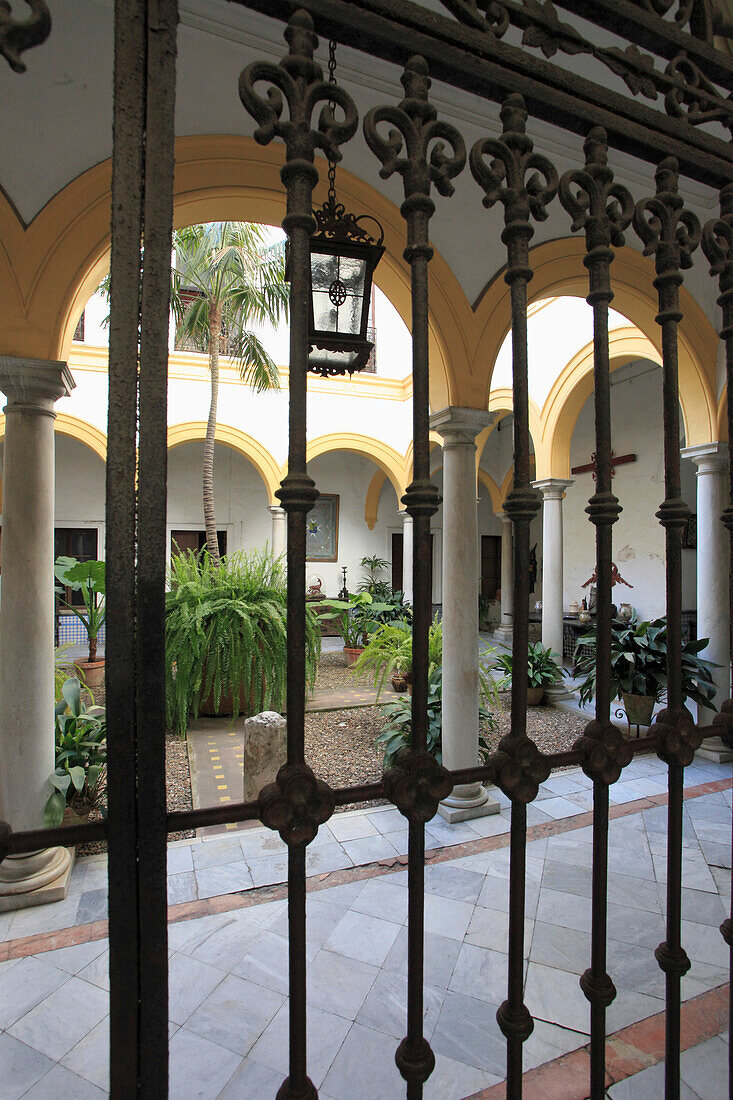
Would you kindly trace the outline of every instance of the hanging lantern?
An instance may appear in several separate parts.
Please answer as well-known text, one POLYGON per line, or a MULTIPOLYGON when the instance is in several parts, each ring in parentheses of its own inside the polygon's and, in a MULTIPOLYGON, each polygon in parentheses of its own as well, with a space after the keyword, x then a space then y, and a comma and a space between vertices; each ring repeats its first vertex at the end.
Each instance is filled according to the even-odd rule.
POLYGON ((329 196, 323 207, 313 212, 318 227, 310 242, 310 310, 309 331, 310 351, 307 370, 322 376, 350 374, 360 371, 366 366, 374 346, 367 337, 373 273, 383 253, 383 231, 381 225, 369 215, 357 217, 346 212, 343 204, 337 203, 334 191, 329 188, 329 196), (363 226, 364 221, 376 225, 374 237, 363 226))

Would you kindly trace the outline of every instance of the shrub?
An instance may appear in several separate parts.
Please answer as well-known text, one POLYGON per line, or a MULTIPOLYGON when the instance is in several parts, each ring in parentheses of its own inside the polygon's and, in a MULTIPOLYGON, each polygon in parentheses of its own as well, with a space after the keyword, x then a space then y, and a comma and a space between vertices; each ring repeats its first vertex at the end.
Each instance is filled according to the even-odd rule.
MULTIPOLYGON (((404 622, 383 624, 371 635, 363 652, 353 667, 355 673, 371 670, 374 675, 374 683, 379 693, 393 672, 397 671, 409 677, 412 670, 412 628, 404 622)), ((429 675, 442 664, 442 625, 436 616, 430 626, 428 642, 429 675)))
POLYGON ((61 697, 55 706, 55 770, 49 778, 53 789, 44 809, 44 825, 54 827, 62 824, 65 806, 76 798, 90 808, 99 803, 105 785, 107 752, 106 743, 106 711, 100 707, 86 708, 81 698, 81 685, 78 677, 69 677, 63 684, 61 697))
MULTIPOLYGON (((562 680, 563 676, 560 657, 548 648, 543 647, 539 641, 528 645, 527 664, 527 679, 529 688, 542 688, 554 685, 562 680)), ((511 653, 497 653, 491 667, 493 671, 503 673, 499 683, 501 689, 508 688, 511 684, 513 673, 513 657, 511 653)))
MULTIPOLYGON (((168 725, 183 737, 190 711, 196 717, 202 701, 212 694, 216 708, 224 696, 232 695, 234 716, 281 708, 285 697, 287 637, 285 574, 283 564, 268 551, 241 552, 227 556, 215 567, 206 551, 173 557, 170 573, 170 589, 166 597, 166 693, 168 725)), ((313 686, 320 649, 320 631, 314 614, 306 607, 306 677, 309 688, 313 686)))

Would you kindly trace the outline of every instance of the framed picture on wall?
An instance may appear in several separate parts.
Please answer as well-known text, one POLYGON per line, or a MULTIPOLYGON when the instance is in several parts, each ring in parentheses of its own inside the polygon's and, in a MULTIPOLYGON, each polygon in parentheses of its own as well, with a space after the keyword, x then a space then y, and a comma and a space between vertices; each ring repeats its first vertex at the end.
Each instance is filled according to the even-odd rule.
POLYGON ((306 518, 306 561, 336 562, 338 557, 339 494, 321 494, 306 518))
POLYGON ((683 535, 682 547, 688 549, 697 549, 697 514, 691 514, 688 519, 686 525, 683 535))

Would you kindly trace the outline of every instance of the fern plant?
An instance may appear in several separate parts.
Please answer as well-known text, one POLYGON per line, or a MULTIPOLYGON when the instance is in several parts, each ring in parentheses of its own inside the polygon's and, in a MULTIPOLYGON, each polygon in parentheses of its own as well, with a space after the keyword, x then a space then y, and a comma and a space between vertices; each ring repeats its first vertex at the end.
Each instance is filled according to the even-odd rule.
MULTIPOLYGON (((242 552, 225 557, 215 566, 207 552, 189 553, 173 557, 170 573, 170 590, 166 596, 166 693, 168 726, 184 737, 190 712, 196 717, 202 702, 211 695, 217 709, 223 697, 232 696, 234 717, 282 707, 286 688, 286 588, 283 564, 268 551, 242 552)), ((314 683, 320 648, 320 631, 314 614, 306 608, 306 675, 309 688, 314 683)))
MULTIPOLYGON (((353 667, 353 672, 357 674, 368 670, 373 673, 375 686, 380 694, 390 676, 397 671, 410 677, 412 670, 412 628, 404 622, 384 624, 371 635, 363 652, 353 667)), ((429 677, 442 663, 442 624, 436 615, 429 629, 428 647, 429 677)))

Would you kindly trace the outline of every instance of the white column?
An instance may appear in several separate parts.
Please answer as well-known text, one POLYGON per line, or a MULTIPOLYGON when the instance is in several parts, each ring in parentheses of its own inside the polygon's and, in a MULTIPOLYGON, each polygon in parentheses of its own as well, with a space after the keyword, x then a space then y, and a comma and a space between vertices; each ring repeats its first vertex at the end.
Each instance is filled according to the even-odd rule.
POLYGON ((277 558, 285 554, 287 537, 286 516, 286 512, 282 507, 276 506, 269 506, 269 511, 272 517, 272 536, 271 540, 273 556, 277 558))
POLYGON ((500 518, 502 523, 501 546, 501 621, 495 633, 497 638, 505 643, 509 643, 513 633, 513 529, 510 517, 505 513, 501 513, 500 518))
MULTIPOLYGON (((729 538, 720 518, 727 503, 728 444, 719 442, 684 448, 681 453, 683 457, 691 459, 697 467, 697 638, 709 637, 709 644, 700 656, 721 665, 712 672, 718 688, 715 700, 717 706, 730 695, 729 556, 729 538)), ((715 712, 701 707, 698 720, 702 724, 710 724, 715 712)), ((704 742, 703 751, 716 750, 718 740, 704 742)), ((720 750, 731 754, 720 742, 720 750)))
MULTIPOLYGON (((492 420, 488 411, 450 407, 432 415, 429 424, 443 437, 443 557, 442 626, 443 630, 442 685, 442 749, 444 765, 451 770, 475 766, 478 761, 478 715, 479 693, 478 668, 478 576, 475 437, 492 420)), ((450 822, 497 812, 499 807, 480 783, 457 786, 438 811, 450 822)))
POLYGON ((549 479, 532 483, 543 495, 543 558, 542 581, 542 644, 561 656, 563 652, 563 528, 562 503, 566 489, 574 482, 570 480, 549 479))
MULTIPOLYGON (((2 549, 3 553, 2 598, 0 613, 0 816, 16 831, 36 829, 43 826, 43 809, 51 790, 48 778, 54 768, 54 607, 53 595, 54 505, 54 402, 75 385, 66 363, 0 357, 0 388, 7 397, 3 471, 2 549)), ((21 857, 8 857, 0 866, 0 910, 58 900, 65 895, 72 860, 66 848, 52 848, 21 857)))
POLYGON ((400 512, 403 522, 403 558, 402 562, 403 584, 403 593, 405 601, 412 604, 413 600, 413 518, 404 510, 400 512))

